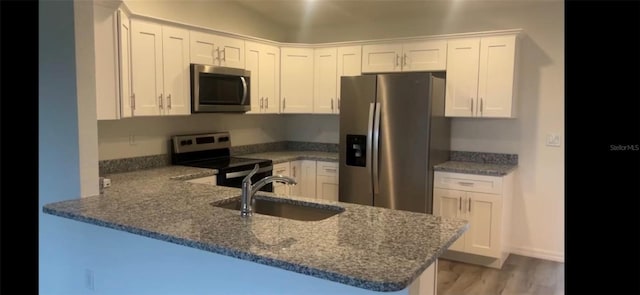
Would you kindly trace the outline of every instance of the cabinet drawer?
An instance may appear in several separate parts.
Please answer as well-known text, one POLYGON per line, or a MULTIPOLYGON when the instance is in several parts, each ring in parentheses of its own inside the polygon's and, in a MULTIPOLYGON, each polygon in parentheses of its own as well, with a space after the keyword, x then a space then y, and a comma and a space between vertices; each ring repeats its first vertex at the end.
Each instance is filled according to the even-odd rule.
POLYGON ((287 176, 291 176, 289 162, 284 162, 286 163, 281 163, 273 165, 273 172, 272 170, 273 175, 280 175, 287 176))
POLYGON ((336 162, 323 162, 319 161, 317 162, 316 171, 316 175, 329 176, 337 176, 338 174, 338 163, 336 162))
POLYGON ((502 177, 459 173, 441 172, 436 171, 434 174, 434 187, 439 188, 460 190, 465 191, 486 193, 495 194, 502 194, 502 177))

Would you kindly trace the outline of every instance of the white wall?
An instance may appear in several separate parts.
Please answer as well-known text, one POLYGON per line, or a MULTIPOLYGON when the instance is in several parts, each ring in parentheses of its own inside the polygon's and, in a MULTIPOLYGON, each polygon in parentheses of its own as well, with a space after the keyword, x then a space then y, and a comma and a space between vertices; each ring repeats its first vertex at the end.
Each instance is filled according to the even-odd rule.
POLYGON ((512 242, 513 252, 527 255, 556 260, 564 260, 564 31, 564 3, 560 1, 455 1, 438 13, 426 12, 424 18, 382 23, 366 23, 350 26, 316 28, 305 35, 295 35, 299 42, 320 42, 401 37, 522 28, 525 34, 520 43, 519 91, 517 95, 519 117, 515 119, 453 119, 451 148, 455 150, 519 154, 519 179, 513 204, 513 223, 512 242), (546 147, 544 143, 547 132, 560 134, 562 147, 546 147))
POLYGON ((251 11, 244 9, 237 4, 231 1, 204 1, 206 0, 192 1, 160 0, 124 0, 125 5, 135 13, 157 17, 189 24, 202 26, 221 31, 229 32, 271 40, 278 41, 285 41, 288 32, 282 27, 266 20, 265 18, 251 11))
POLYGON ((339 115, 286 115, 286 140, 293 141, 315 142, 322 143, 339 143, 339 115))
POLYGON ((98 121, 98 133, 99 160, 103 160, 134 157, 150 155, 166 154, 170 152, 168 142, 173 135, 222 131, 230 131, 232 146, 272 142, 285 140, 284 116, 276 115, 221 114, 197 114, 188 116, 144 117, 140 117, 117 120, 98 121))

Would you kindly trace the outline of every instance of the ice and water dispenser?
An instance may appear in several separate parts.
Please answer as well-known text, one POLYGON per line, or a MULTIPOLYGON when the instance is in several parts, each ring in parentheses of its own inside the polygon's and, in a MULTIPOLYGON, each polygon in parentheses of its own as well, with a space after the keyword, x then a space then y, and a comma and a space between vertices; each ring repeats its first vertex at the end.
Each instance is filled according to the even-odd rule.
POLYGON ((367 135, 355 135, 347 134, 346 137, 347 146, 346 157, 346 165, 353 166, 366 167, 366 143, 367 135))

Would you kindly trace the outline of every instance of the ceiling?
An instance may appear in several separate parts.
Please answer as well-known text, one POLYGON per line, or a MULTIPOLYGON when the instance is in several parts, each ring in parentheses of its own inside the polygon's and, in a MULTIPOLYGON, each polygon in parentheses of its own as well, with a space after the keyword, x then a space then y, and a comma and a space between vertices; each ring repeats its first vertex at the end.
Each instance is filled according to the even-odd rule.
POLYGON ((464 5, 465 10, 473 11, 475 9, 492 9, 509 5, 517 5, 536 2, 563 1, 564 0, 233 0, 242 6, 259 14, 273 22, 287 28, 296 28, 302 26, 310 26, 314 27, 347 25, 356 23, 386 21, 410 18, 423 17, 429 15, 441 15, 464 5))

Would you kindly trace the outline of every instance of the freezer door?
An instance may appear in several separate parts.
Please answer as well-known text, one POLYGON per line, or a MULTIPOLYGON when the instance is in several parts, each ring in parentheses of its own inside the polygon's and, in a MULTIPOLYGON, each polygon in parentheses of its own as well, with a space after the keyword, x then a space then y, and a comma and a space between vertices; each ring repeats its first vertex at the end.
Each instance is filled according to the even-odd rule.
POLYGON ((371 162, 371 149, 372 127, 376 93, 376 75, 365 75, 352 77, 341 77, 340 138, 339 163, 339 201, 368 205, 373 205, 371 162))
POLYGON ((374 185, 374 205, 380 207, 426 213, 427 209, 428 196, 425 185, 428 181, 428 171, 427 162, 430 115, 430 73, 402 73, 378 75, 377 86, 377 99, 380 105, 379 118, 379 141, 377 147, 374 140, 373 156, 378 158, 377 170, 373 173, 378 175, 378 181, 374 185))

